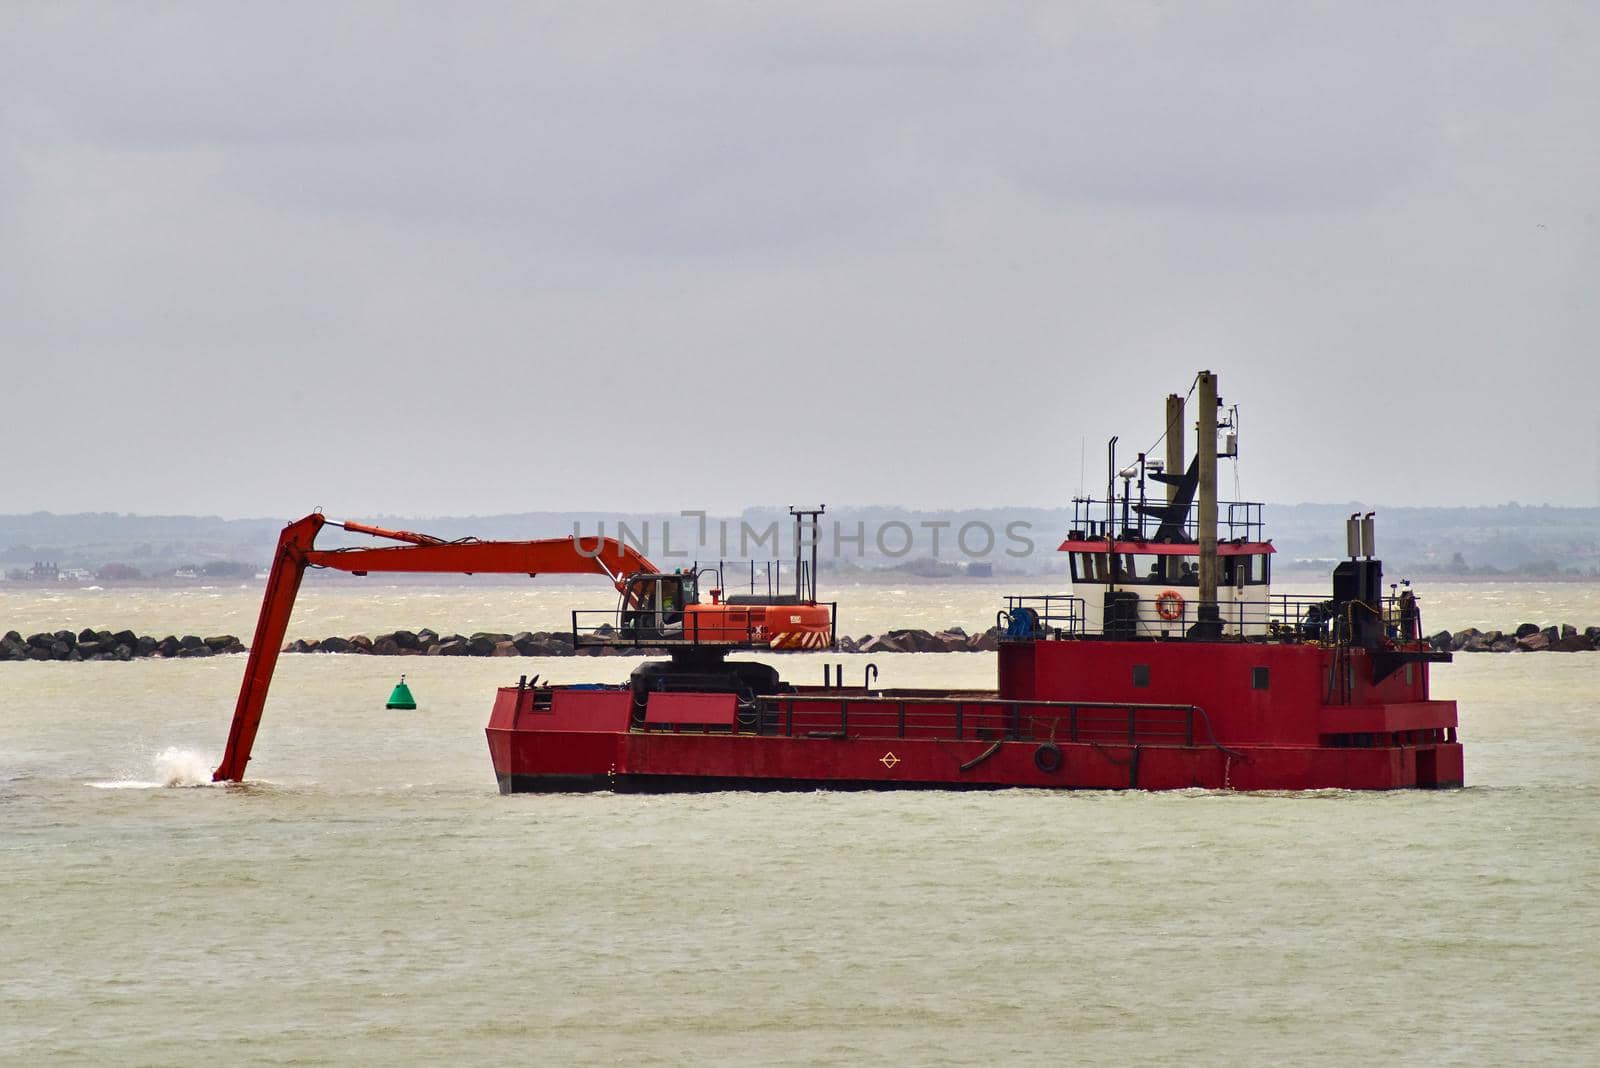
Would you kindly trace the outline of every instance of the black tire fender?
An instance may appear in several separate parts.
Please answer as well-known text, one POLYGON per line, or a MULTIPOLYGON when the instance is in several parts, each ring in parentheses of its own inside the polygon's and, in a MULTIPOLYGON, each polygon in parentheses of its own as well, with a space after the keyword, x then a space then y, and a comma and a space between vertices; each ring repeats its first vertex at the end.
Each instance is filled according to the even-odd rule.
POLYGON ((1042 773, 1053 774, 1059 771, 1063 764, 1063 754, 1059 746, 1052 742, 1047 742, 1037 747, 1033 755, 1033 761, 1037 769, 1042 773))

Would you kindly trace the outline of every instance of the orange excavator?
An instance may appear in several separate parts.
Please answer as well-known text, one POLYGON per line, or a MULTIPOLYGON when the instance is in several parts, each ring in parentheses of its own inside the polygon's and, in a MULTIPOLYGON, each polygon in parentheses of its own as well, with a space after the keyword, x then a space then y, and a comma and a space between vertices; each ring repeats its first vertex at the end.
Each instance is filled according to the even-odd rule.
POLYGON ((270 684, 305 570, 309 567, 329 568, 360 576, 371 573, 598 574, 609 578, 621 594, 616 612, 573 612, 573 640, 576 647, 604 646, 664 649, 671 659, 644 663, 632 673, 631 684, 640 708, 652 691, 687 687, 757 696, 785 689, 774 668, 757 662, 725 660, 728 652, 740 649, 828 649, 835 641, 834 606, 817 602, 815 592, 816 518, 819 512, 796 512, 795 593, 756 592, 753 574, 750 594, 722 597, 720 568, 661 571, 634 548, 617 539, 572 537, 522 541, 445 540, 428 535, 331 520, 317 512, 288 524, 279 537, 223 758, 213 775, 214 781, 240 781, 250 756, 270 684), (401 543, 384 547, 317 549, 314 540, 325 525, 401 543), (804 562, 798 557, 802 518, 811 518, 813 556, 808 590, 804 562), (708 588, 709 602, 700 600, 701 578, 715 573, 718 585, 708 588))

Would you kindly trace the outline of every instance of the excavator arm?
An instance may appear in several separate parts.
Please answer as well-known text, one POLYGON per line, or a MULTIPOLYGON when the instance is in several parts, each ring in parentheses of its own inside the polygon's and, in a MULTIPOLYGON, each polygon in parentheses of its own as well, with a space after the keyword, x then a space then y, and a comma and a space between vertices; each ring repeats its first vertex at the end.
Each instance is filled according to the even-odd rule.
POLYGON ((497 574, 590 573, 605 575, 621 590, 629 574, 658 571, 652 563, 632 548, 612 538, 578 539, 572 537, 526 541, 444 541, 434 537, 351 522, 334 522, 314 513, 287 525, 282 532, 269 574, 260 615, 250 649, 224 755, 213 776, 213 781, 240 781, 252 750, 271 679, 286 635, 288 622, 306 567, 326 567, 360 575, 372 572, 497 574), (313 545, 325 524, 403 543, 397 546, 319 550, 313 545))

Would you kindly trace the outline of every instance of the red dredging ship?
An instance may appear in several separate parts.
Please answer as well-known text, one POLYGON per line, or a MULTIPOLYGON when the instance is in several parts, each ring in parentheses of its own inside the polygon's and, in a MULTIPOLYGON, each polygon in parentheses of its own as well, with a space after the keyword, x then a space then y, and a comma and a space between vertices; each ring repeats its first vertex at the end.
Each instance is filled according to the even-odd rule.
POLYGON ((311 515, 284 529, 217 780, 242 779, 301 575, 309 565, 353 572, 591 572, 609 577, 621 592, 617 610, 572 613, 575 645, 661 649, 668 658, 645 662, 619 685, 516 685, 498 690, 486 730, 501 792, 964 788, 1309 790, 1461 786, 1464 770, 1455 703, 1429 697, 1429 666, 1451 659, 1422 640, 1418 604, 1409 589, 1385 597, 1370 513, 1348 523, 1349 558, 1336 566, 1327 596, 1297 597, 1270 593, 1272 545, 1262 537, 1261 504, 1217 501, 1217 459, 1235 454, 1234 419, 1219 423, 1216 376, 1202 371, 1195 380, 1197 455, 1185 463, 1185 397, 1167 397, 1165 453, 1118 471, 1113 437, 1105 500, 1076 499, 1073 526, 1064 542, 1072 593, 1006 599, 995 690, 883 688, 844 685, 842 669, 822 686, 789 684, 767 663, 728 656, 741 651, 833 648, 837 612, 816 598, 817 511, 798 511, 793 593, 757 591, 723 597, 722 566, 663 573, 627 545, 605 538, 459 543, 345 522, 344 529, 403 541, 385 548, 314 549, 323 516, 311 515), (807 521, 813 558, 799 556, 807 521))

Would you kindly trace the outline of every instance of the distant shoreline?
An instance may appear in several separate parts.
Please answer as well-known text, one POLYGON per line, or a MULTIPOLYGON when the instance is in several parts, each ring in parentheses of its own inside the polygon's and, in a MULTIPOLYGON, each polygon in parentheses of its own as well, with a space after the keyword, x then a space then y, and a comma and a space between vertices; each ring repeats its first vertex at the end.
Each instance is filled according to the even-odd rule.
MULTIPOLYGON (((1330 569, 1345 550, 1345 520, 1352 512, 1377 510, 1379 552, 1392 575, 1459 582, 1600 582, 1600 507, 1523 506, 1513 503, 1472 507, 1401 507, 1357 503, 1266 503, 1268 529, 1278 553, 1274 570, 1296 582, 1302 570, 1330 569)), ((224 519, 215 517, 38 513, 0 515, 0 575, 55 568, 73 572, 79 586, 107 582, 88 579, 123 567, 133 573, 212 585, 244 581, 273 560, 285 518, 224 519)), ((1071 506, 1021 506, 912 509, 892 505, 836 506, 827 511, 834 528, 824 566, 838 583, 914 583, 913 571, 932 576, 976 563, 1014 574, 1061 575, 1066 569, 1055 548, 1074 520, 1071 506), (1027 545, 1017 547, 1001 534, 982 555, 971 555, 958 533, 974 524, 993 533, 1007 531, 1014 522, 1024 525, 1027 545)), ((762 506, 690 523, 691 513, 555 511, 469 516, 367 516, 387 527, 424 531, 448 540, 469 536, 491 541, 571 537, 575 531, 637 538, 636 548, 660 564, 687 565, 693 557, 769 555, 792 561, 789 518, 783 509, 762 506), (724 531, 777 531, 776 545, 765 532, 754 545, 722 541, 724 531), (678 551, 667 552, 667 524, 678 551)), ((365 539, 339 536, 337 543, 370 544, 365 539)))
MULTIPOLYGON (((529 583, 565 587, 596 587, 597 576, 554 575, 534 577, 501 575, 462 576, 450 574, 391 574, 380 578, 355 576, 337 572, 314 572, 307 576, 307 587, 321 585, 345 587, 362 586, 436 588, 526 587, 529 583)), ((266 584, 263 578, 180 579, 166 576, 135 579, 39 582, 0 579, 0 594, 41 594, 51 592, 154 589, 185 590, 260 589, 266 584)), ((959 575, 934 577, 890 572, 863 571, 833 577, 825 570, 820 577, 820 593, 825 595, 830 583, 836 588, 909 586, 920 587, 947 586, 1065 586, 1065 574, 1042 573, 977 577, 959 575)), ((1442 574, 1395 569, 1385 576, 1393 580, 1409 579, 1424 590, 1432 584, 1499 585, 1600 585, 1600 575, 1565 572, 1538 574, 1442 574)), ((1275 567, 1273 581, 1299 584, 1330 579, 1331 569, 1275 567)))

